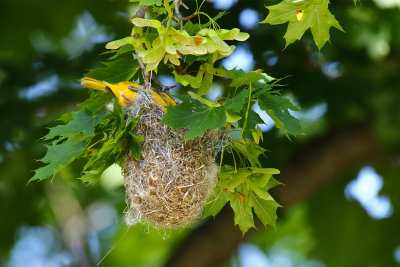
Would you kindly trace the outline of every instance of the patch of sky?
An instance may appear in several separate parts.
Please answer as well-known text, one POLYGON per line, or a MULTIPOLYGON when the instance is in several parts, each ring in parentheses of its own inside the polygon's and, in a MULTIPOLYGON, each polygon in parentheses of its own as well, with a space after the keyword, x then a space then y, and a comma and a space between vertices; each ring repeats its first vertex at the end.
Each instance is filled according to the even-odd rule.
POLYGON ((322 64, 322 71, 328 78, 333 79, 340 77, 343 73, 343 69, 341 64, 338 62, 328 62, 322 64))
POLYGON ((235 50, 231 55, 226 58, 222 60, 222 64, 226 69, 230 70, 236 67, 237 69, 241 69, 247 72, 250 71, 254 70, 255 64, 255 62, 253 54, 250 50, 249 45, 246 43, 242 43, 237 46, 235 50))
POLYGON ((306 120, 304 121, 312 122, 317 120, 324 116, 327 111, 328 106, 326 102, 321 102, 309 108, 303 109, 301 111, 297 111, 289 110, 289 113, 296 118, 302 121, 306 120))
POLYGON ((49 95, 55 92, 58 88, 59 80, 58 76, 55 74, 43 79, 38 81, 37 83, 26 88, 21 90, 19 93, 20 98, 30 100, 40 97, 49 95))
POLYGON ((9 261, 7 262, 6 267, 24 267, 28 265, 31 267, 38 267, 49 266, 54 267, 69 266, 73 263, 72 257, 68 252, 61 250, 61 244, 55 238, 54 230, 49 227, 39 226, 41 227, 28 227, 24 226, 19 229, 17 236, 17 240, 11 250, 9 261))
POLYGON ((244 8, 239 15, 239 22, 241 27, 246 30, 250 30, 256 28, 261 20, 261 16, 260 12, 250 8, 244 8))
POLYGON ((210 88, 209 92, 207 93, 206 98, 214 102, 218 99, 217 98, 222 96, 224 92, 224 89, 222 85, 218 83, 213 83, 211 87, 210 88))
POLYGON ((7 151, 11 151, 16 150, 21 148, 19 144, 14 142, 5 141, 4 143, 4 147, 7 151))
POLYGON ((273 66, 277 63, 279 58, 273 50, 268 50, 263 53, 263 58, 267 66, 273 66))
POLYGON ((395 249, 394 254, 394 256, 396 263, 400 264, 400 245, 399 247, 395 249))
POLYGON ((67 53, 70 57, 75 57, 80 55, 86 51, 89 51, 93 49, 94 45, 107 42, 111 40, 114 36, 114 34, 107 34, 105 27, 98 24, 96 22, 92 15, 89 12, 85 11, 77 17, 76 21, 76 25, 74 29, 70 32, 68 36, 62 40, 62 47, 67 53))
POLYGON ((393 212, 393 207, 388 196, 379 196, 379 192, 383 185, 383 180, 381 176, 375 172, 374 168, 370 166, 364 166, 360 171, 356 179, 351 181, 345 188, 345 195, 348 200, 354 199, 358 201, 364 209, 365 209, 369 216, 375 219, 380 219, 387 218, 391 216, 393 212))
POLYGON ((269 260, 262 250, 256 246, 251 244, 241 244, 239 247, 239 256, 240 266, 243 267, 266 267, 271 266, 269 260))
POLYGON ((86 209, 90 226, 88 229, 88 246, 91 254, 95 260, 99 260, 101 255, 101 239, 107 238, 112 238, 115 234, 118 228, 118 213, 114 207, 107 203, 103 201, 98 201, 93 203, 86 209))
POLYGON ((227 10, 229 9, 239 1, 237 0, 209 0, 209 2, 212 2, 214 7, 214 8, 222 10, 227 10))
POLYGON ((177 94, 178 92, 181 87, 181 85, 175 81, 175 80, 172 76, 166 75, 160 75, 156 77, 158 78, 158 80, 165 86, 177 86, 175 87, 170 89, 169 92, 172 95, 177 94))
POLYGON ((262 132, 266 132, 271 130, 274 127, 275 123, 272 119, 265 111, 261 110, 257 101, 252 107, 253 111, 255 111, 260 117, 264 122, 264 124, 259 124, 255 125, 258 126, 261 130, 262 132))
POLYGON ((89 251, 95 261, 99 261, 101 256, 101 246, 98 234, 97 233, 97 232, 92 229, 89 228, 87 231, 87 239, 89 251))
POLYGON ((107 203, 102 201, 97 201, 99 202, 95 202, 88 207, 87 211, 90 224, 94 230, 100 232, 106 230, 114 225, 116 225, 116 223, 118 219, 118 214, 114 207, 107 203))
POLYGON ((239 261, 241 267, 282 267, 280 266, 291 267, 297 266, 304 267, 324 267, 325 265, 323 262, 316 260, 311 259, 311 260, 306 259, 304 255, 296 251, 286 250, 279 248, 272 247, 267 255, 258 247, 254 245, 250 244, 241 244, 239 247, 239 261))

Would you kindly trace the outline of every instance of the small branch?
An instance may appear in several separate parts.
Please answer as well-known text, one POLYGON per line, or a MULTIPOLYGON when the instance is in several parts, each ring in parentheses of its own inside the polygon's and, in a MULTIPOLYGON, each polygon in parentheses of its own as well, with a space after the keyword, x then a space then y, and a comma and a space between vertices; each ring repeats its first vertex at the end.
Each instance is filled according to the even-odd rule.
POLYGON ((175 5, 174 9, 174 13, 177 18, 177 19, 173 17, 172 19, 177 23, 180 22, 182 28, 183 26, 182 22, 185 21, 187 21, 196 16, 196 13, 194 13, 191 15, 187 17, 183 17, 180 12, 179 9, 181 6, 185 8, 186 10, 190 10, 189 9, 182 1, 183 0, 174 0, 175 5))
POLYGON ((182 4, 183 4, 182 1, 183 0, 174 0, 175 6, 175 14, 178 19, 181 23, 182 24, 183 19, 184 19, 180 13, 179 9, 182 4))
POLYGON ((155 91, 161 91, 162 93, 164 86, 160 81, 159 81, 157 77, 153 76, 152 79, 153 84, 157 86, 158 88, 159 89, 155 91))
POLYGON ((159 90, 155 90, 161 92, 166 92, 168 93, 170 89, 177 87, 175 86, 177 85, 170 86, 166 86, 159 81, 157 77, 152 77, 152 80, 153 84, 157 85, 158 89, 159 90))
POLYGON ((137 51, 135 51, 136 56, 141 68, 141 69, 143 73, 144 83, 144 88, 146 89, 150 89, 150 75, 148 71, 147 71, 145 66, 137 51))
POLYGON ((134 18, 144 18, 145 16, 145 14, 149 6, 148 5, 144 5, 140 7, 139 10, 129 19, 132 20, 134 18))

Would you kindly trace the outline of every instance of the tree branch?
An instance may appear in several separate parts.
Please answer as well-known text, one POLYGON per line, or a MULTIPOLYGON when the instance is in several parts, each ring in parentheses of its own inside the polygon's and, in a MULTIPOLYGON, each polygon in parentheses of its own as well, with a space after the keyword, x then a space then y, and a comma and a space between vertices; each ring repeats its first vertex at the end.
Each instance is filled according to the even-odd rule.
POLYGON ((134 18, 144 18, 145 16, 145 14, 149 6, 147 5, 141 5, 139 9, 130 19, 131 21, 134 18))
MULTIPOLYGON (((287 169, 282 171, 283 177, 278 178, 287 185, 278 187, 276 191, 278 200, 285 207, 292 205, 308 197, 333 180, 341 178, 340 173, 355 165, 375 157, 379 154, 379 147, 369 131, 369 128, 364 125, 351 125, 340 132, 331 134, 316 142, 311 143, 303 150, 294 156, 287 169)), ((222 212, 214 219, 210 219, 205 223, 193 231, 176 249, 165 266, 172 267, 181 267, 186 266, 197 267, 206 266, 211 267, 218 266, 225 261, 242 241, 240 231, 234 227, 233 213, 228 209, 222 212)), ((249 234, 255 231, 250 231, 245 237, 249 234)))

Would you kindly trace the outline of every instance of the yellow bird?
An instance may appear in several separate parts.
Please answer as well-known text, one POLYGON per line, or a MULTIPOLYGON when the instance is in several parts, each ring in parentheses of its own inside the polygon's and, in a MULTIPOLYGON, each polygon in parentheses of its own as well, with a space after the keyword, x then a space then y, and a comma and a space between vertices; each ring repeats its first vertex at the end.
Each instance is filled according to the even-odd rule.
MULTIPOLYGON (((143 90, 143 87, 135 83, 128 81, 121 82, 114 84, 103 81, 99 81, 91 78, 86 77, 81 80, 81 85, 85 88, 107 92, 113 95, 117 98, 119 103, 122 107, 126 107, 132 104, 133 100, 138 96, 138 90, 143 90)), ((164 106, 172 105, 176 105, 175 101, 171 97, 165 93, 159 94, 153 90, 151 91, 154 101, 164 106)))

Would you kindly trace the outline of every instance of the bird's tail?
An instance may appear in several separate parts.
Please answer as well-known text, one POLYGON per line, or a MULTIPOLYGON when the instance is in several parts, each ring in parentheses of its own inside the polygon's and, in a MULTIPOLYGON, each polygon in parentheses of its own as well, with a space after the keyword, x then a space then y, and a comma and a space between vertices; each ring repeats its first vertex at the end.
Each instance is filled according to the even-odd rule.
POLYGON ((90 89, 97 90, 105 92, 107 92, 106 87, 107 86, 105 83, 91 78, 86 77, 82 79, 81 82, 82 87, 90 89))

